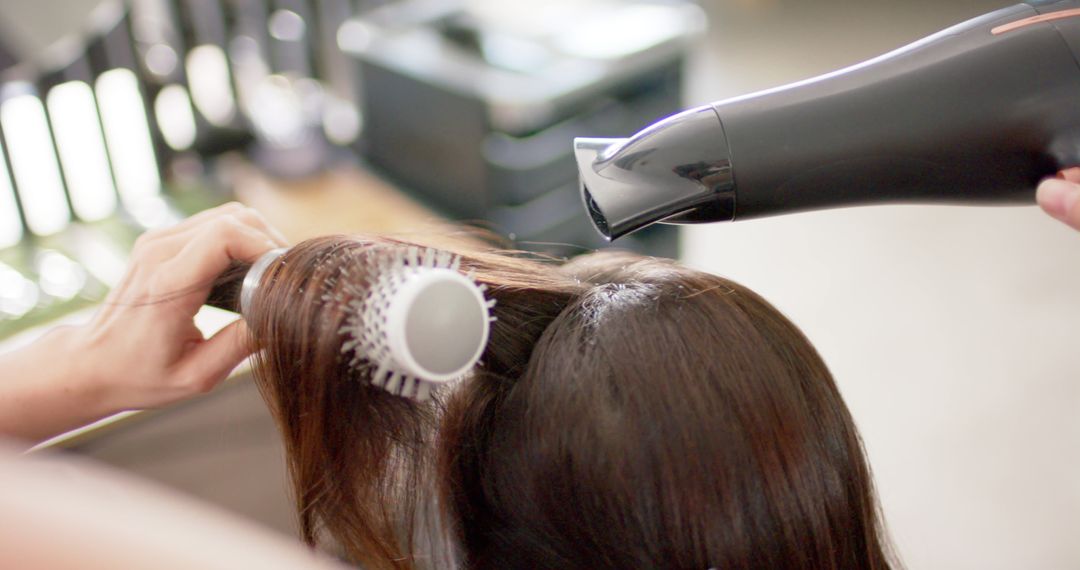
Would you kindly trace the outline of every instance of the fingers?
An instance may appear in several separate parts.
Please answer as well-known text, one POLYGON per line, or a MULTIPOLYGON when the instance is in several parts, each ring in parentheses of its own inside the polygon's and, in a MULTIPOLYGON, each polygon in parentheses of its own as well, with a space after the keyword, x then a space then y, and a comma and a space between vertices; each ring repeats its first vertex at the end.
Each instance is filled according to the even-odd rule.
POLYGON ((1058 177, 1063 180, 1074 183, 1080 183, 1080 168, 1070 168, 1059 172, 1058 177))
POLYGON ((140 236, 136 242, 134 257, 142 261, 162 261, 174 256, 199 233, 222 219, 229 218, 262 233, 278 247, 287 246, 287 240, 274 228, 270 225, 260 213, 237 203, 231 203, 201 212, 176 225, 166 228, 147 232, 140 236))
POLYGON ((92 376, 103 394, 111 394, 109 404, 117 410, 165 405, 211 389, 223 380, 249 353, 246 330, 242 322, 234 323, 209 339, 203 339, 192 319, 205 300, 213 283, 236 260, 253 261, 269 250, 288 244, 256 211, 233 203, 204 212, 170 228, 148 232, 139 238, 127 274, 86 328, 86 336, 96 349, 92 376))
MULTIPOLYGON (((266 252, 277 247, 277 242, 273 241, 264 233, 227 216, 219 218, 200 227, 198 233, 192 234, 176 255, 161 264, 154 277, 152 294, 166 295, 204 285, 208 287, 211 282, 228 268, 233 260, 253 262, 266 252)), ((182 235, 172 239, 182 239, 182 235)))
POLYGON ((1068 177, 1074 177, 1080 182, 1080 168, 1062 172, 1062 178, 1049 179, 1042 182, 1037 190, 1037 200, 1041 208, 1049 215, 1067 224, 1075 229, 1080 230, 1080 184, 1070 181, 1068 177))
POLYGON ((237 202, 232 202, 200 212, 170 227, 146 232, 145 237, 165 237, 179 233, 212 219, 224 215, 232 215, 253 226, 266 232, 274 239, 285 245, 287 241, 279 231, 268 223, 264 217, 258 211, 237 202))
POLYGON ((186 387, 195 392, 203 393, 211 390, 227 377, 251 352, 248 343, 247 328, 242 320, 229 325, 208 339, 197 344, 187 354, 182 362, 177 368, 176 373, 186 387))

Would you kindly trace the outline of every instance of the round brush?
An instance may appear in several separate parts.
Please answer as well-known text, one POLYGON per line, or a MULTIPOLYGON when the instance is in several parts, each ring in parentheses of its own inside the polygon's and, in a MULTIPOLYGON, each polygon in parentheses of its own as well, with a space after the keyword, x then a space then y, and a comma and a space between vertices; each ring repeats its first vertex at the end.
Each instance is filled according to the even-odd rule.
MULTIPOLYGON (((428 400, 434 387, 462 377, 477 363, 487 343, 494 301, 484 298, 485 287, 459 270, 460 259, 448 253, 429 248, 410 247, 371 253, 365 262, 339 267, 339 275, 328 281, 335 290, 323 298, 324 302, 340 305, 347 314, 339 331, 344 337, 341 350, 351 368, 370 373, 371 384, 396 395, 419 401, 428 400)), ((264 272, 286 251, 273 249, 253 264, 243 282, 240 296, 242 313, 246 313, 264 272)))

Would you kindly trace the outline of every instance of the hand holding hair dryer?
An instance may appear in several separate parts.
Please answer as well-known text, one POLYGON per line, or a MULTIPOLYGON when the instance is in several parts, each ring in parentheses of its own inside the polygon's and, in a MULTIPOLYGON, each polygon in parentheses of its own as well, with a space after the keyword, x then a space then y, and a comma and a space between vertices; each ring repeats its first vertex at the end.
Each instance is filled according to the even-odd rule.
POLYGON ((658 122, 627 139, 577 138, 575 145, 585 207, 598 231, 611 240, 658 222, 683 224, 728 221, 817 209, 885 203, 931 203, 958 204, 1032 203, 1038 181, 1064 167, 1080 164, 1080 0, 1032 1, 970 20, 878 58, 827 75, 775 89, 691 109, 658 122))

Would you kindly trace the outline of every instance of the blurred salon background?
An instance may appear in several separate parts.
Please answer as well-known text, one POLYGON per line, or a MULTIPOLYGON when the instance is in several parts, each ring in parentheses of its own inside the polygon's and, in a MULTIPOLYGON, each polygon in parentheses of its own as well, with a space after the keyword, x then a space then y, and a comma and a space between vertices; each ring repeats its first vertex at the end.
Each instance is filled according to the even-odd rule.
MULTIPOLYGON (((883 53, 963 20, 1013 3, 1007 0, 815 0, 546 0, 132 0, 0 0, 0 343, 14 347, 57 323, 82 319, 118 279, 134 236, 230 199, 257 207, 293 240, 338 231, 424 233, 461 220, 487 229, 518 247, 562 256, 603 246, 581 210, 570 144, 573 136, 624 136, 675 110, 814 76, 883 53)), ((892 539, 910 569, 1080 569, 1080 236, 1035 209, 892 206, 841 210, 692 228, 655 227, 617 245, 668 257, 738 280, 763 294, 801 326, 828 362, 863 433, 892 539)), ((233 510, 287 534, 294 532, 280 445, 258 396, 243 372, 216 393, 171 409, 116 419, 49 444, 106 461, 233 510)), ((236 317, 207 309, 203 319, 208 331, 236 317)))

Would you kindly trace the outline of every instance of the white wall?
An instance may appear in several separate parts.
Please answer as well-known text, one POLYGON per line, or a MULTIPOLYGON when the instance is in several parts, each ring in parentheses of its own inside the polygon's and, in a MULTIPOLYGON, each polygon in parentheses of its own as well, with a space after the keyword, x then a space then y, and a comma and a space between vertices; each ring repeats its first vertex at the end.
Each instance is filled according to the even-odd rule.
POLYGON ((86 28, 91 14, 95 8, 109 0, 0 0, 0 37, 5 45, 11 49, 21 59, 32 57, 41 50, 67 34, 77 34, 86 28))
MULTIPOLYGON (((900 206, 854 209, 691 228, 685 232, 685 260, 691 264, 740 281, 763 294, 803 328, 828 362, 863 433, 892 537, 907 567, 913 570, 1080 569, 1080 235, 1042 215, 1036 208, 964 208, 900 206)), ((1012 2, 868 2, 864 0, 714 2, 710 6, 713 28, 706 50, 694 63, 690 86, 693 103, 718 99, 814 75, 882 53, 944 27, 1012 2)))

